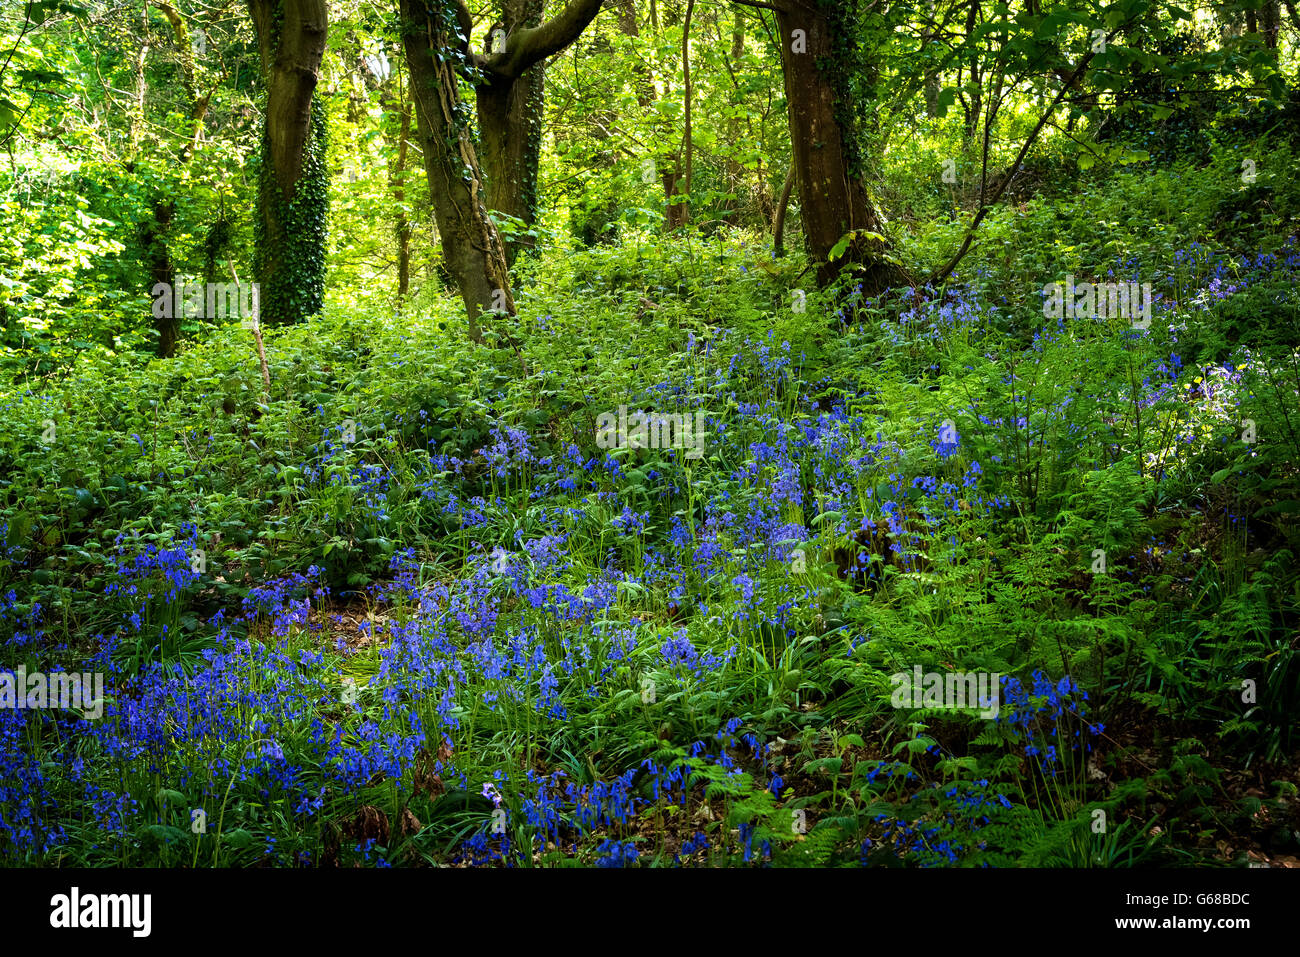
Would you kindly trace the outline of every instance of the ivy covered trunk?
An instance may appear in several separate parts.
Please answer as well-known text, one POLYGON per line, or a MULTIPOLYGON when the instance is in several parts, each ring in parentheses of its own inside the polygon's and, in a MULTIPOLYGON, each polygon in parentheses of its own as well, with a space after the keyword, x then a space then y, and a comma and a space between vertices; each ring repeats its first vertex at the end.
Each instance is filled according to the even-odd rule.
MULTIPOLYGON (((537 187, 542 135, 541 123, 544 110, 545 59, 573 43, 599 11, 603 0, 572 0, 549 21, 542 22, 546 0, 501 0, 501 18, 488 33, 489 49, 482 55, 468 55, 466 59, 478 69, 479 82, 476 88, 477 111, 488 208, 521 220, 530 230, 537 221, 537 187)), ((506 245, 507 259, 512 262, 516 250, 533 246, 530 239, 523 237, 506 245)), ((466 37, 469 30, 465 8, 457 2, 456 9, 466 37)))
MULTIPOLYGON (((175 202, 159 198, 154 201, 151 213, 140 226, 140 238, 149 270, 149 290, 155 289, 160 283, 171 289, 175 282, 175 272, 168 243, 168 232, 175 215, 175 202)), ((167 309, 167 314, 155 317, 155 328, 158 334, 157 355, 162 358, 174 357, 180 336, 181 316, 167 309)))
POLYGON ((467 311, 470 338, 482 341, 479 317, 485 312, 515 313, 505 253, 498 231, 488 216, 482 176, 469 125, 469 108, 460 95, 460 74, 470 66, 468 42, 470 24, 457 17, 457 7, 447 0, 400 0, 403 41, 411 79, 411 91, 427 177, 446 267, 457 282, 467 311))
POLYGON ((328 27, 326 0, 248 0, 257 32, 263 77, 267 91, 258 186, 258 214, 255 222, 254 278, 260 285, 261 320, 269 324, 296 322, 320 311, 323 301, 328 208, 327 123, 323 106, 314 98, 328 27))
POLYGON ((860 268, 862 284, 874 293, 903 279, 900 269, 885 260, 884 223, 863 185, 861 155, 857 137, 850 83, 856 55, 849 13, 833 3, 806 4, 783 0, 775 13, 781 36, 784 80, 798 192, 807 252, 818 265, 818 281, 826 285, 850 262, 860 268), (856 234, 846 246, 840 247, 840 240, 851 232, 856 234))
POLYGON ((399 131, 399 144, 392 178, 394 185, 394 195, 396 210, 395 234, 398 253, 398 298, 404 300, 410 293, 410 274, 412 226, 406 210, 407 144, 409 140, 412 119, 410 102, 404 102, 402 109, 399 131))
MULTIPOLYGON (((516 77, 486 70, 485 81, 476 89, 480 139, 486 176, 488 208, 520 220, 531 229, 537 222, 537 188, 542 136, 541 121, 544 110, 545 63, 539 61, 516 77)), ((493 33, 495 43, 503 35, 513 34, 519 26, 536 27, 543 13, 544 0, 505 0, 499 34, 493 33)), ((518 248, 531 248, 532 243, 526 236, 506 244, 507 259, 512 262, 518 248)))

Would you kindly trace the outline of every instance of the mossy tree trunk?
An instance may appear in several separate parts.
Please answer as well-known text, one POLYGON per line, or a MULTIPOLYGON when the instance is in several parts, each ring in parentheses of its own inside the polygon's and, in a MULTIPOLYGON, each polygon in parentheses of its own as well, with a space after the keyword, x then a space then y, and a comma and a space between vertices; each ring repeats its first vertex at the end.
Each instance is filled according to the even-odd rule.
MULTIPOLYGON (((545 63, 539 61, 515 77, 491 70, 485 72, 486 81, 476 88, 478 114, 489 209, 520 220, 530 229, 537 223, 537 188, 542 136, 542 117, 545 105, 545 63)), ((492 43, 522 27, 537 27, 544 12, 545 0, 503 0, 500 18, 492 33, 492 43)), ((523 238, 505 244, 508 263, 512 263, 519 248, 532 248, 533 242, 523 238)))
POLYGON ((394 236, 396 244, 398 274, 396 296, 400 304, 410 293, 410 279, 412 223, 407 211, 407 186, 408 148, 412 124, 412 107, 404 75, 397 73, 392 82, 396 94, 387 86, 381 88, 381 101, 385 114, 385 127, 393 156, 388 169, 389 185, 393 195, 394 219, 394 236))
MULTIPOLYGON (((471 14, 460 0, 399 0, 403 39, 423 156, 446 266, 459 286, 467 313, 471 339, 482 340, 479 318, 485 313, 514 315, 515 307, 508 276, 509 264, 499 230, 489 216, 489 205, 523 219, 536 216, 537 163, 540 153, 539 115, 528 114, 543 92, 541 76, 526 81, 529 71, 574 41, 599 10, 603 0, 573 0, 556 16, 535 27, 517 25, 508 32, 503 47, 481 55, 470 50, 471 14), (489 89, 478 93, 478 116, 490 177, 484 176, 468 122, 468 107, 460 93, 461 78, 476 77, 489 89)), ((541 6, 526 0, 511 0, 512 15, 524 18, 540 15, 541 6)))
POLYGON ((318 313, 323 303, 328 208, 327 127, 324 106, 314 97, 327 38, 328 13, 326 0, 248 0, 257 35, 266 98, 255 231, 254 278, 260 285, 261 321, 270 324, 292 323, 318 313))
MULTIPOLYGON (((140 225, 140 238, 149 274, 149 289, 153 290, 160 284, 172 289, 175 282, 175 271, 169 248, 168 235, 176 210, 174 200, 159 197, 154 200, 149 216, 140 225)), ((168 310, 168 314, 154 317, 155 329, 158 335, 156 353, 161 358, 172 358, 175 354, 180 335, 181 315, 168 310)))
POLYGON ((855 56, 853 24, 848 22, 849 13, 838 4, 777 0, 773 5, 780 34, 785 92, 805 243, 809 255, 818 266, 819 283, 830 283, 845 265, 856 265, 865 289, 874 293, 906 279, 901 269, 884 258, 888 248, 883 218, 876 209, 865 188, 854 117, 855 106, 849 84, 855 56), (849 232, 855 236, 833 259, 830 255, 849 232))
MULTIPOLYGON (((572 44, 600 10, 603 0, 574 0, 552 19, 542 23, 546 0, 501 0, 501 17, 489 35, 490 50, 474 59, 485 80, 476 89, 481 152, 485 172, 488 208, 518 219, 531 228, 537 223, 537 189, 545 95, 545 59, 572 44)), ((516 250, 532 246, 527 240, 507 245, 507 258, 512 263, 516 250)))
POLYGON ((488 214, 482 175, 469 124, 469 107, 460 94, 461 77, 473 69, 468 37, 473 24, 466 8, 439 0, 399 0, 403 41, 410 77, 410 91, 415 107, 416 123, 445 265, 459 287, 466 310, 470 339, 483 341, 479 318, 485 313, 514 314, 515 308, 508 277, 508 267, 500 235, 488 214))

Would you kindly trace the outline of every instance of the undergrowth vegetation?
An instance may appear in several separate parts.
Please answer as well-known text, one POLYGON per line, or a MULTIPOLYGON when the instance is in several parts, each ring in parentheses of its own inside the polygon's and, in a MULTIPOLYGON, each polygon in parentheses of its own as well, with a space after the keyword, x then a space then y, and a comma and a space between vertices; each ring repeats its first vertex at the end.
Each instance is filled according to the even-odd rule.
MULTIPOLYGON (((267 335, 268 395, 247 330, 227 326, 171 360, 138 365, 91 354, 60 381, 15 379, 0 397, 0 625, 15 668, 107 674, 103 715, 0 708, 0 859, 9 865, 645 865, 1112 866, 1231 863, 1297 852, 1295 715, 1300 709, 1300 327, 1294 183, 1268 223, 1201 234, 1188 227, 1243 196, 1210 167, 1115 173, 1069 200, 1028 200, 999 212, 954 285, 868 298, 850 284, 793 298, 804 265, 742 230, 667 239, 628 226, 617 243, 522 260, 518 318, 477 346, 463 340, 459 301, 428 293, 398 313, 361 301, 267 335), (1043 319, 1041 287, 1093 262, 1154 284, 1155 314, 1148 330, 1096 318, 1043 319), (703 450, 598 448, 598 416, 622 407, 662 415, 705 411, 703 450), (896 702, 894 674, 1000 675, 996 714, 896 702)), ((951 246, 943 225, 915 241, 919 258, 951 246)))

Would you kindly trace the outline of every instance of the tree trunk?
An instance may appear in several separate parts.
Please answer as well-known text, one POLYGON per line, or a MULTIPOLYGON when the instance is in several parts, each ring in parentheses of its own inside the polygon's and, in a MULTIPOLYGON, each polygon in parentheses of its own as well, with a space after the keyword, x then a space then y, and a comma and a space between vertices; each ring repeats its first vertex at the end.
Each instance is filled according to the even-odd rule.
POLYGON ((780 197, 777 204, 773 230, 774 234, 774 253, 777 258, 785 256, 784 233, 784 227, 791 195, 796 179, 796 167, 792 165, 785 180, 780 197))
MULTIPOLYGON (((129 155, 135 155, 139 140, 145 121, 145 99, 147 88, 147 81, 145 73, 145 66, 150 47, 147 41, 142 42, 135 62, 135 104, 131 115, 128 134, 129 142, 129 155)), ((148 6, 143 6, 141 12, 141 30, 144 37, 148 37, 148 6)))
POLYGON ((326 0, 248 0, 257 35, 263 77, 267 90, 255 230, 254 277, 260 284, 261 319, 267 323, 290 323, 317 313, 323 305, 326 233, 328 209, 327 132, 324 108, 313 98, 327 39, 328 15, 326 0))
MULTIPOLYGON (((539 61, 516 77, 489 71, 484 82, 476 90, 481 150, 486 181, 488 207, 520 220, 530 228, 537 223, 537 187, 542 137, 542 120, 545 104, 545 62, 539 61)), ((521 27, 537 27, 544 12, 544 0, 504 0, 500 24, 507 37, 521 27)), ((534 246, 528 238, 506 244, 507 261, 512 264, 518 250, 534 246)))
POLYGON ((692 18, 696 0, 688 0, 684 19, 682 45, 684 124, 682 143, 682 152, 684 156, 684 169, 680 207, 681 226, 689 223, 691 214, 690 205, 693 174, 692 109, 692 84, 689 49, 692 18))
MULTIPOLYGON (((666 149, 655 158, 663 191, 665 206, 665 230, 672 231, 685 226, 685 207, 679 200, 678 188, 682 175, 682 153, 679 142, 677 150, 666 149)), ((649 10, 654 49, 659 49, 662 25, 655 0, 650 0, 649 10)), ((660 95, 665 100, 670 99, 673 93, 670 75, 664 74, 662 90, 657 90, 651 82, 652 100, 660 95)), ((655 132, 656 141, 666 144, 670 139, 672 131, 665 122, 657 122, 655 132)), ((658 59, 655 55, 654 62, 658 66, 658 59)))
POLYGON ((466 310, 471 340, 482 342, 479 318, 484 312, 515 313, 504 248, 486 207, 483 180, 466 115, 468 108, 460 96, 460 77, 454 63, 469 64, 468 38, 470 25, 467 11, 454 20, 440 1, 435 7, 422 0, 400 0, 400 11, 404 24, 403 38, 425 167, 446 266, 458 284, 466 310))
POLYGON ((396 164, 395 187, 394 191, 397 208, 395 231, 397 243, 398 267, 398 286, 397 293, 399 300, 408 297, 410 289, 410 273, 412 228, 405 206, 405 182, 411 119, 411 108, 409 102, 404 105, 400 131, 401 139, 396 164))
MULTIPOLYGON (((728 192, 733 195, 727 202, 726 211, 722 216, 723 220, 733 226, 737 224, 741 207, 740 196, 744 187, 745 167, 730 154, 725 158, 728 192)), ((733 90, 739 90, 737 79, 730 64, 744 56, 745 20, 740 7, 733 10, 732 38, 728 68, 733 90)), ((727 120, 725 127, 727 142, 734 145, 740 141, 739 118, 732 117, 727 120)), ((766 180, 760 160, 758 180, 760 190, 766 180)), ((762 215, 762 194, 756 193, 754 197, 762 215)), ((770 221, 764 219, 765 226, 770 221)))
MULTIPOLYGON (((637 92, 638 107, 642 110, 648 110, 655 98, 653 83, 644 62, 638 59, 631 67, 637 92)), ((640 34, 634 0, 620 0, 618 16, 620 30, 626 37, 639 38, 640 34)))
MULTIPOLYGON (((665 228, 670 231, 684 225, 683 206, 675 201, 678 183, 681 176, 680 164, 681 152, 664 151, 653 158, 665 201, 665 228)), ((632 66, 636 84, 638 105, 643 111, 650 109, 658 96, 652 78, 644 66, 638 63, 632 66)), ((619 9, 619 29, 628 37, 640 37, 640 32, 633 0, 625 0, 619 9)), ((651 27, 657 42, 660 26, 655 2, 651 0, 649 7, 651 27)), ((667 141, 669 131, 658 127, 655 132, 657 141, 667 141)), ((664 96, 670 95, 670 85, 665 81, 664 96)))
POLYGON ((398 275, 396 297, 399 303, 409 295, 412 226, 406 210, 406 183, 412 114, 412 108, 404 77, 399 73, 394 76, 397 92, 396 96, 385 87, 381 88, 381 103, 386 115, 385 127, 390 137, 396 136, 396 143, 389 146, 394 157, 389 166, 389 186, 392 191, 394 204, 394 236, 396 247, 398 275), (393 117, 396 117, 397 132, 392 132, 393 117))
MULTIPOLYGON (((172 200, 155 197, 150 216, 141 226, 140 237, 150 278, 150 291, 160 283, 169 289, 174 288, 175 272, 169 249, 167 232, 174 217, 176 203, 172 200)), ((172 358, 175 354, 180 332, 181 313, 155 317, 155 328, 158 334, 157 355, 161 358, 172 358)))
POLYGON ((884 221, 872 204, 861 180, 853 118, 853 105, 844 68, 835 75, 833 63, 847 60, 853 35, 846 24, 831 21, 830 16, 844 17, 832 7, 808 7, 786 0, 778 8, 776 17, 781 36, 783 68, 793 154, 807 251, 818 267, 818 281, 826 285, 850 262, 862 267, 862 282, 873 293, 905 279, 898 268, 883 259, 887 246, 881 240, 858 234, 833 261, 830 254, 843 236, 857 230, 884 236, 884 221), (824 72, 818 63, 829 65, 824 72))
MULTIPOLYGON (((980 55, 979 50, 972 48, 968 69, 969 75, 968 79, 972 89, 969 102, 963 101, 966 123, 964 129, 964 141, 968 150, 979 134, 982 109, 982 79, 979 60, 980 55)), ((975 33, 979 11, 979 0, 970 0, 966 25, 966 35, 968 39, 975 33)))
POLYGON ((1265 0, 1260 12, 1260 18, 1266 49, 1277 50, 1281 23, 1281 12, 1278 0, 1265 0))
MULTIPOLYGON (((937 72, 925 79, 924 88, 924 98, 926 105, 926 115, 931 118, 938 118, 938 102, 941 91, 941 78, 937 72)), ((922 35, 923 50, 927 50, 932 45, 937 42, 937 33, 928 28, 922 35)), ((935 0, 928 0, 927 6, 931 25, 936 22, 936 7, 935 0)))
MULTIPOLYGON (((540 24, 545 0, 503 0, 499 28, 506 36, 504 47, 477 57, 466 49, 467 58, 478 68, 483 78, 476 91, 477 107, 488 207, 521 220, 531 228, 537 221, 537 186, 542 136, 541 123, 544 107, 544 60, 573 43, 599 11, 603 0, 573 0, 553 18, 540 24)), ((468 10, 457 0, 457 17, 467 38, 471 22, 468 10)), ((517 248, 532 247, 531 241, 522 241, 507 248, 507 262, 512 264, 517 248)), ((496 28, 489 35, 490 42, 500 43, 496 28)))
MULTIPOLYGON (((177 156, 179 166, 187 165, 199 142, 202 126, 212 94, 199 95, 196 84, 196 73, 188 25, 172 5, 164 0, 153 0, 153 5, 163 13, 172 28, 181 70, 182 85, 190 102, 191 134, 177 156)), ((150 279, 151 290, 161 283, 172 289, 175 283, 175 267, 169 249, 169 231, 175 218, 176 204, 174 198, 155 194, 152 200, 150 218, 141 226, 140 235, 150 279)), ((182 315, 155 317, 155 328, 158 334, 157 355, 162 358, 172 358, 175 354, 180 337, 182 315)), ((144 121, 146 84, 144 75, 145 55, 149 49, 146 44, 141 50, 138 66, 138 97, 140 122, 144 121)), ((132 128, 132 151, 137 130, 132 128)))

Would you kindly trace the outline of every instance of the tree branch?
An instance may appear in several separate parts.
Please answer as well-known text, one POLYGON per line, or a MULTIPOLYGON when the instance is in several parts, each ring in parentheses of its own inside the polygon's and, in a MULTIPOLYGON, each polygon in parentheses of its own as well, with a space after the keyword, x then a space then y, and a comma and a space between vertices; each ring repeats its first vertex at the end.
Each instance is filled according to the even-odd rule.
MULTIPOLYGON (((947 263, 930 277, 928 284, 935 285, 943 282, 948 278, 967 253, 979 227, 1015 177, 1016 172, 1041 131, 1048 123, 1066 94, 1082 76, 1097 51, 1091 49, 1080 61, 1042 115, 1010 165, 1009 173, 987 201, 981 201, 981 206, 966 233, 960 248, 947 263)), ((1104 41, 1109 42, 1133 21, 1126 21, 1108 34, 1104 41)))
POLYGON ((506 49, 485 59, 482 66, 490 72, 509 79, 516 79, 538 62, 564 49, 576 40, 601 9, 603 0, 571 0, 564 10, 536 28, 518 28, 508 37, 506 49))

